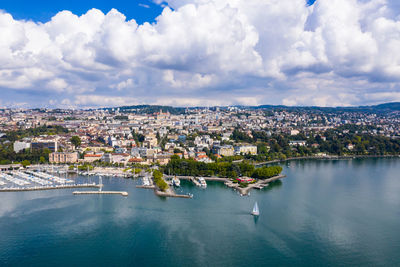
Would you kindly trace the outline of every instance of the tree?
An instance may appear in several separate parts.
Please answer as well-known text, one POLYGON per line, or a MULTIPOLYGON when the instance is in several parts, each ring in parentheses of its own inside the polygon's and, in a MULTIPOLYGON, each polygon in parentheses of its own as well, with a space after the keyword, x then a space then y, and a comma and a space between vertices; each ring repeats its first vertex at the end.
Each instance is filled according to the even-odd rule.
POLYGON ((30 165, 31 165, 30 161, 29 160, 25 160, 21 162, 22 166, 25 168, 30 165))
POLYGON ((71 142, 75 147, 76 148, 81 144, 81 140, 79 136, 72 136, 70 140, 71 142))

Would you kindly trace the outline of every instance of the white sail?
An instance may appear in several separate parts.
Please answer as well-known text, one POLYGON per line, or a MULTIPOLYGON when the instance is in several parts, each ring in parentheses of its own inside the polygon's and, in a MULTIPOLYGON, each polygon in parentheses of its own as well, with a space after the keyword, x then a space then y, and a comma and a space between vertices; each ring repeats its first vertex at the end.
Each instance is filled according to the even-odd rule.
POLYGON ((258 203, 256 202, 253 208, 252 215, 254 215, 258 216, 259 214, 259 212, 258 203))

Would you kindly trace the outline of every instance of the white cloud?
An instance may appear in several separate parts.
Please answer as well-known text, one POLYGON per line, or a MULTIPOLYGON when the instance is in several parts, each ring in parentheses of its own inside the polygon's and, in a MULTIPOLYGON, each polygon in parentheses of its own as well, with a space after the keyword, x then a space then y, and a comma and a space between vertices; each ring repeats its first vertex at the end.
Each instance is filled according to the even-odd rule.
MULTIPOLYGON (((131 105, 138 104, 138 103, 137 99, 129 97, 118 97, 99 95, 79 95, 75 97, 75 99, 74 104, 78 106, 92 107, 101 106, 116 106, 131 105)), ((67 101, 66 104, 68 103, 67 101)))
POLYGON ((151 7, 149 5, 140 3, 139 2, 138 6, 149 9, 151 7))
POLYGON ((196 105, 200 103, 241 104, 264 103, 314 105, 347 105, 397 100, 400 92, 400 6, 393 1, 379 0, 317 0, 313 6, 307 6, 304 0, 170 0, 162 13, 153 24, 146 23, 139 25, 133 20, 127 21, 125 16, 113 8, 107 15, 94 8, 81 16, 77 16, 68 11, 60 12, 45 24, 16 20, 9 14, 0 11, 0 89, 25 101, 19 91, 29 91, 33 94, 41 94, 45 89, 50 100, 58 98, 61 105, 113 105, 137 103, 170 103, 176 105, 196 105))

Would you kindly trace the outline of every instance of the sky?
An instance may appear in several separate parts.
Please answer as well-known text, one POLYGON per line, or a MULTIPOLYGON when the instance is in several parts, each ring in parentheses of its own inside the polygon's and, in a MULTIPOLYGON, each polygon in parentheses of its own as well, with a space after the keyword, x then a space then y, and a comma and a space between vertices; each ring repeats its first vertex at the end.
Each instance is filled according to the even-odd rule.
POLYGON ((91 0, 49 1, 1 0, 0 8, 0 107, 43 107, 78 108, 149 104, 181 106, 247 105, 280 104, 286 105, 341 106, 370 105, 379 103, 400 101, 400 1, 394 0, 186 0, 95 1, 91 0))

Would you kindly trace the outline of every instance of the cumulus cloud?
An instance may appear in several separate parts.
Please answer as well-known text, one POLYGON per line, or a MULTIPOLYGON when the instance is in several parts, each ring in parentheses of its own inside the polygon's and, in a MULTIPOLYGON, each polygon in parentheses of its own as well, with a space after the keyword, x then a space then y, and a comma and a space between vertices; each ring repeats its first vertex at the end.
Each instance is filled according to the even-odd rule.
POLYGON ((26 101, 26 94, 39 95, 51 105, 102 106, 124 105, 140 103, 159 103, 179 105, 198 105, 203 103, 223 105, 237 104, 340 105, 364 104, 398 100, 400 80, 400 6, 393 0, 318 0, 312 5, 307 5, 305 0, 171 0, 155 2, 166 7, 155 23, 138 25, 135 20, 127 20, 123 14, 114 9, 105 14, 95 8, 80 17, 66 10, 59 13, 46 23, 16 20, 10 14, 0 11, 0 89, 10 96, 26 101))

